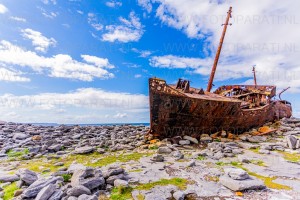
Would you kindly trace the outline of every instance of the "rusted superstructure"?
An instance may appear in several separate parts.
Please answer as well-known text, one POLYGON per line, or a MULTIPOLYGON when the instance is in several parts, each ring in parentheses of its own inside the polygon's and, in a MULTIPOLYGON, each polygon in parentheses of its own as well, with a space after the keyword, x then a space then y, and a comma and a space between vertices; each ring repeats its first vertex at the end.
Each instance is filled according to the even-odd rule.
MULTIPOLYGON (((196 137, 203 133, 210 134, 223 130, 238 133, 248 130, 252 128, 261 126, 266 123, 285 117, 291 117, 292 113, 292 108, 290 103, 284 100, 275 100, 276 92, 276 87, 269 85, 256 85, 255 69, 253 68, 255 85, 227 85, 219 87, 212 94, 210 91, 213 84, 213 79, 218 61, 219 54, 217 53, 208 85, 207 90, 194 88, 190 86, 190 81, 179 79, 176 85, 168 85, 165 80, 154 78, 149 79, 150 122, 150 133, 157 137, 163 138, 181 135, 190 135, 196 137)), ((231 16, 232 8, 230 7, 226 21, 225 26, 229 25, 229 19, 231 16)), ((219 47, 223 46, 222 45, 226 30, 224 29, 219 47)), ((221 52, 220 48, 217 51, 221 52)))

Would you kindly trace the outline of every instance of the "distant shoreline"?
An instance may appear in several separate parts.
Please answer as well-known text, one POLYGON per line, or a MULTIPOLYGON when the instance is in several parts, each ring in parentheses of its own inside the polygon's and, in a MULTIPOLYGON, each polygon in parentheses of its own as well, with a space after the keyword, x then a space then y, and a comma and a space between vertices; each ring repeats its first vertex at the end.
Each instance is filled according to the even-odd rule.
POLYGON ((62 125, 69 126, 73 126, 77 125, 85 127, 83 126, 110 126, 123 125, 127 125, 140 126, 138 125, 150 126, 150 123, 107 123, 91 124, 67 124, 51 123, 19 123, 22 124, 29 124, 41 126, 58 126, 62 125))

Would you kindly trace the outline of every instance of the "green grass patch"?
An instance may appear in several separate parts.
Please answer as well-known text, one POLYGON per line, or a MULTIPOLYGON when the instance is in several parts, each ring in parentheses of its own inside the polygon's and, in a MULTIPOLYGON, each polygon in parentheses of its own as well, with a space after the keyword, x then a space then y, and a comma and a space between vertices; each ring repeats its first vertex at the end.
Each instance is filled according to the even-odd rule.
POLYGON ((292 188, 288 186, 280 184, 274 182, 272 182, 278 178, 276 177, 266 177, 250 171, 246 168, 241 165, 243 164, 237 164, 239 165, 235 165, 235 166, 240 168, 244 170, 250 175, 255 177, 263 181, 264 183, 268 188, 280 190, 291 190, 292 188))
POLYGON ((64 182, 70 182, 70 180, 72 176, 71 174, 63 174, 62 176, 64 180, 64 182))
POLYGON ((263 161, 259 160, 250 160, 251 163, 259 166, 265 167, 266 165, 263 161))
POLYGON ((266 177, 246 170, 248 173, 250 175, 262 180, 263 182, 264 180, 265 185, 269 188, 281 190, 291 190, 292 188, 288 186, 280 184, 273 182, 273 181, 278 178, 276 177, 266 177))
POLYGON ((256 153, 260 154, 259 153, 260 148, 259 147, 254 149, 248 149, 251 151, 255 153, 256 153))
POLYGON ((159 147, 156 145, 152 146, 150 146, 149 149, 152 150, 157 150, 159 147))
POLYGON ((162 179, 158 181, 154 182, 152 182, 144 184, 139 185, 134 189, 141 190, 149 190, 156 186, 162 186, 173 185, 177 186, 180 190, 185 190, 187 186, 188 182, 186 179, 178 178, 174 178, 170 179, 162 179))
POLYGON ((236 166, 236 167, 241 165, 241 163, 234 161, 230 162, 231 165, 236 166))
POLYGON ((300 154, 294 154, 286 152, 280 152, 278 153, 282 154, 285 160, 293 162, 300 162, 300 154))
POLYGON ((135 169, 133 170, 128 171, 130 172, 142 172, 144 170, 140 169, 135 169))
POLYGON ((29 154, 29 149, 25 148, 27 149, 22 150, 24 151, 19 151, 9 150, 7 153, 7 154, 9 158, 19 158, 25 155, 29 154))
POLYGON ((14 195, 14 192, 19 189, 17 186, 16 182, 13 183, 9 185, 4 187, 3 190, 4 188, 4 193, 3 200, 9 200, 13 199, 14 195))
POLYGON ((112 190, 110 199, 113 200, 125 200, 132 199, 132 197, 131 193, 133 190, 133 188, 131 187, 115 187, 117 188, 113 188, 113 190, 112 190))
POLYGON ((55 163, 59 162, 63 162, 65 167, 67 167, 73 163, 71 162, 77 161, 75 162, 80 163, 86 166, 95 167, 100 167, 108 165, 116 162, 120 162, 124 163, 134 160, 132 161, 136 161, 138 160, 144 156, 149 156, 153 154, 149 153, 136 153, 124 154, 120 154, 114 153, 116 154, 105 155, 97 153, 91 153, 93 154, 83 155, 70 155, 66 157, 61 158, 52 160, 48 160, 44 158, 27 161, 21 162, 19 168, 24 168, 24 167, 36 172, 41 172, 46 169, 50 169, 51 173, 56 171, 61 167, 59 166, 54 166, 55 163))
POLYGON ((206 160, 206 157, 201 155, 197 157, 197 160, 203 161, 201 160, 206 160))
MULTIPOLYGON (((173 185, 177 186, 180 190, 185 190, 190 182, 188 180, 180 178, 173 178, 171 179, 162 179, 158 181, 144 184, 139 184, 134 187, 117 187, 112 190, 110 199, 113 200, 124 200, 133 199, 131 194, 133 190, 149 190, 155 187, 156 186, 162 186, 173 185)), ((140 194, 137 196, 138 200, 144 200, 144 196, 141 194, 140 194)))
POLYGON ((216 165, 221 166, 225 166, 227 164, 221 161, 219 161, 215 163, 216 165))

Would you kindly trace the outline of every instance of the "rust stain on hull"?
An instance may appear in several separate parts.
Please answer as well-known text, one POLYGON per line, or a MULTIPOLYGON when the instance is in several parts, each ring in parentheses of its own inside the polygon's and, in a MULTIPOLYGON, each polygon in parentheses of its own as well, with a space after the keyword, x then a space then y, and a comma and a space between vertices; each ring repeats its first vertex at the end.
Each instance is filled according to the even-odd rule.
POLYGON ((210 134, 223 130, 230 131, 235 134, 248 130, 252 128, 261 126, 267 122, 273 121, 285 117, 291 117, 292 113, 292 109, 289 102, 281 100, 272 100, 276 92, 276 86, 241 86, 237 85, 227 86, 223 86, 217 89, 214 93, 204 92, 198 89, 189 87, 189 81, 184 81, 180 79, 176 85, 169 85, 163 80, 155 78, 149 78, 150 122, 151 133, 155 136, 160 138, 164 138, 182 135, 190 135, 196 137, 203 133, 210 134))

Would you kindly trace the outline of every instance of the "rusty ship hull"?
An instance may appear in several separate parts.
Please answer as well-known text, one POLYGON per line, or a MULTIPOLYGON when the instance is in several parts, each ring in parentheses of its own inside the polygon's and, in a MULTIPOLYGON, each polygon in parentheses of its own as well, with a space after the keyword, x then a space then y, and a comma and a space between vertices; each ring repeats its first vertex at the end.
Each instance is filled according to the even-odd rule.
POLYGON ((274 86, 255 86, 256 90, 252 91, 254 86, 233 86, 221 87, 213 93, 201 91, 195 88, 186 87, 179 87, 179 84, 175 85, 169 85, 163 80, 155 78, 149 78, 149 85, 150 115, 150 130, 153 135, 160 138, 164 138, 182 135, 190 135, 196 137, 204 133, 209 134, 215 133, 222 130, 229 131, 236 134, 241 132, 248 131, 249 129, 261 126, 266 123, 285 117, 291 117, 292 111, 290 103, 286 101, 276 100, 269 101, 267 97, 273 97, 276 91, 274 86), (245 88, 246 94, 230 95, 229 91, 238 91, 234 88, 245 88), (249 104, 249 99, 253 101, 254 104, 249 104), (259 101, 260 105, 254 106, 259 101))

